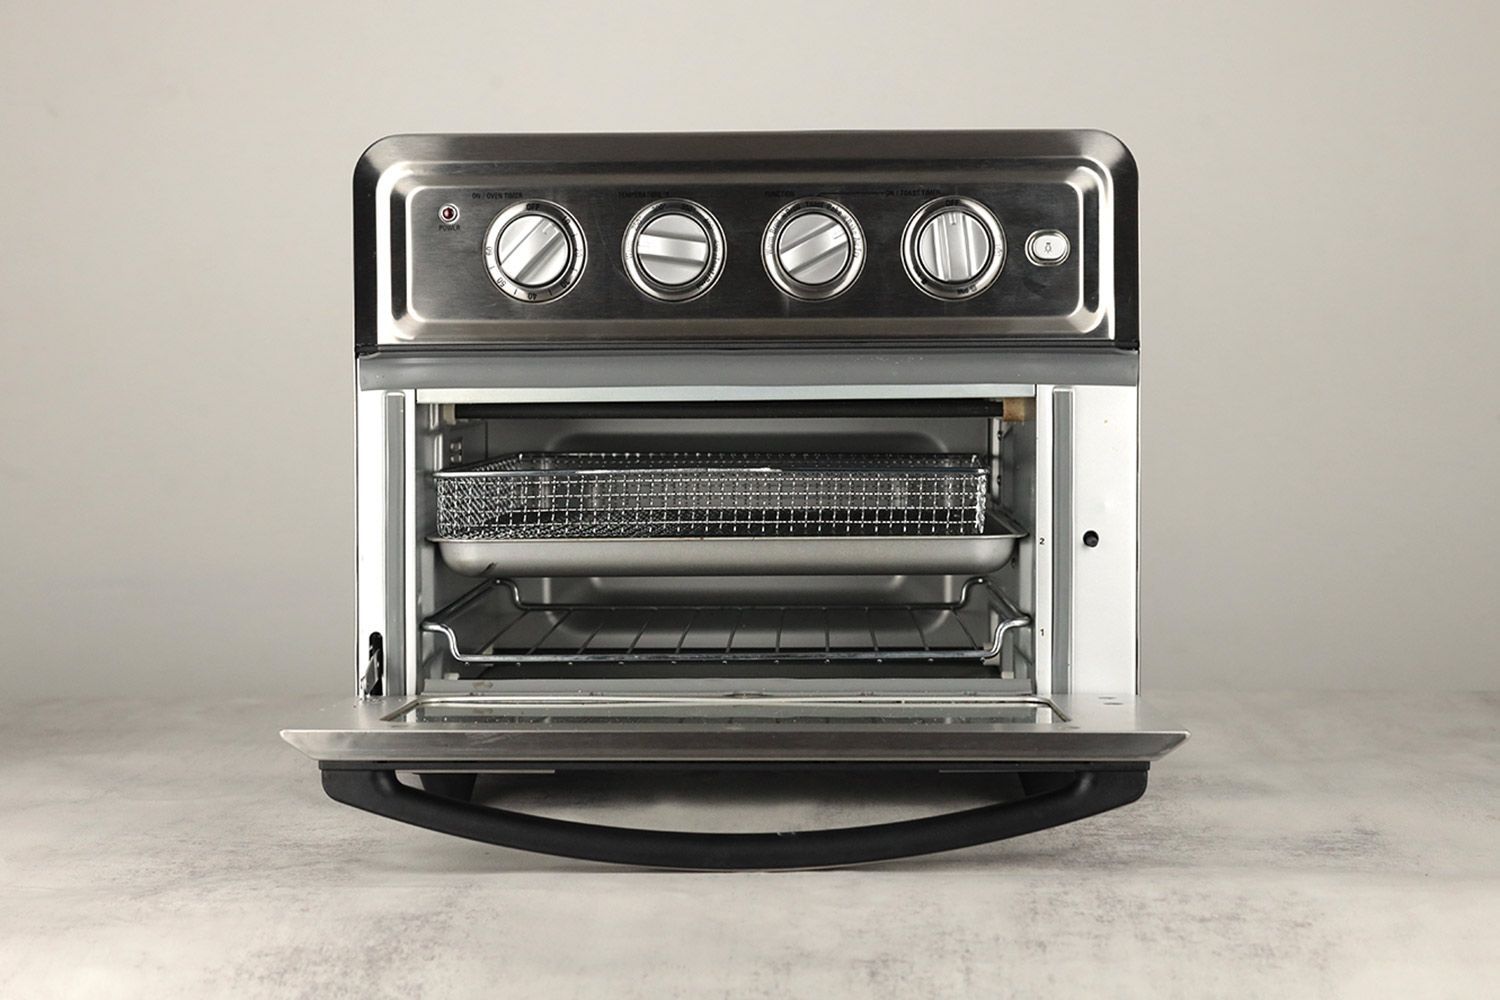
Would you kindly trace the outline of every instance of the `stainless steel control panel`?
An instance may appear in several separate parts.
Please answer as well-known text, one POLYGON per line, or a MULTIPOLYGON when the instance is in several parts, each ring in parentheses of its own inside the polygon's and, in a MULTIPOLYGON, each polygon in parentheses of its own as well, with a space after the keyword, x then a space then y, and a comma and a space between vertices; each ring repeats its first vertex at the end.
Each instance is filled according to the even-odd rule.
POLYGON ((1114 138, 1098 132, 976 132, 561 136, 397 136, 371 146, 355 175, 357 340, 363 349, 412 345, 829 341, 1134 343, 1135 174, 1128 152, 1114 138))

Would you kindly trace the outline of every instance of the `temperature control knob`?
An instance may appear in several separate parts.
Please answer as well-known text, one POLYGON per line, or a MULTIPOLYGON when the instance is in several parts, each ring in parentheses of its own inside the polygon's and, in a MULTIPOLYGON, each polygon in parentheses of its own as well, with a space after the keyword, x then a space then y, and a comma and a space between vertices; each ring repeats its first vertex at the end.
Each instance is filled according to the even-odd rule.
POLYGON ((986 207, 971 199, 960 197, 943 197, 924 204, 908 221, 903 238, 903 262, 912 281, 928 295, 949 300, 965 299, 981 293, 993 283, 1004 263, 1005 248, 1003 231, 997 219, 986 207))
POLYGON ((533 200, 518 203, 503 211, 490 223, 485 236, 483 251, 488 272, 501 291, 518 301, 536 303, 555 300, 573 288, 582 274, 586 260, 586 245, 582 231, 574 217, 561 206, 547 201, 533 200))
POLYGON ((664 200, 650 204, 637 213, 627 226, 622 243, 623 264, 633 283, 644 293, 660 300, 676 302, 688 301, 704 294, 714 285, 723 269, 725 257, 723 232, 714 216, 699 204, 684 200, 664 200))
POLYGON ((773 282, 786 294, 803 300, 824 300, 838 295, 849 288, 859 276, 864 261, 864 236, 858 222, 842 205, 823 199, 805 199, 785 205, 770 220, 763 238, 763 257, 766 269, 773 282))

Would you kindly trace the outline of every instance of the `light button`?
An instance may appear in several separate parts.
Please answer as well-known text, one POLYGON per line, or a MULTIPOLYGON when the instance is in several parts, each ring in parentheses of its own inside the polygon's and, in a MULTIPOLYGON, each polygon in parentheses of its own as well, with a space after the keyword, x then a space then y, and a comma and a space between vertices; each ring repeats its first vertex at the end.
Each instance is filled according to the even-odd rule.
POLYGON ((1037 266, 1058 266, 1068 258, 1071 249, 1069 239, 1057 230, 1036 231, 1028 237, 1025 248, 1028 259, 1037 266))
POLYGON ((1068 259, 1068 253, 1073 252, 1073 244, 1068 243, 1068 237, 1053 229, 1039 229, 1026 238, 1026 258, 1038 267, 1056 267, 1068 259))

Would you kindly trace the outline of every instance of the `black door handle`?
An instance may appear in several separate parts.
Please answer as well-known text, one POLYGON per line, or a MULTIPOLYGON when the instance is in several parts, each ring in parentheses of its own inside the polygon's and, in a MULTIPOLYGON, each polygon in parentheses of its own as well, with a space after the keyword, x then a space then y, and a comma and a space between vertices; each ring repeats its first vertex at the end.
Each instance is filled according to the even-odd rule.
POLYGON ((562 820, 479 805, 413 788, 398 781, 394 769, 331 767, 322 770, 323 787, 331 798, 370 812, 432 830, 500 846, 556 856, 649 867, 700 870, 763 870, 831 867, 915 856, 992 842, 1061 825, 1128 804, 1143 795, 1148 781, 1145 765, 1131 769, 1081 769, 1045 783, 1046 791, 1025 798, 918 819, 846 828, 775 833, 697 833, 617 827, 562 820))

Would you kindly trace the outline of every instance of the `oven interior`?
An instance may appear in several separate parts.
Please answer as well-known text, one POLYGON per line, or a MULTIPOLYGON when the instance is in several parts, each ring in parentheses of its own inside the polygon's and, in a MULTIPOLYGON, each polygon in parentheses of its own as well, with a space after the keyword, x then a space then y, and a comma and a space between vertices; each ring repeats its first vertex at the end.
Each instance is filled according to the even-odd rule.
POLYGON ((685 688, 723 682, 738 690, 777 679, 820 682, 834 692, 863 691, 879 680, 958 678, 990 692, 1033 693, 1036 637, 1033 633, 1037 434, 1030 398, 785 405, 641 404, 584 405, 417 404, 409 490, 413 583, 408 692, 428 695, 517 692, 536 682, 685 682, 685 688), (455 542, 452 508, 443 513, 445 476, 523 455, 525 462, 567 466, 572 479, 553 479, 546 502, 559 507, 558 489, 599 489, 589 477, 631 457, 718 455, 709 465, 756 465, 790 456, 815 467, 952 463, 973 474, 983 521, 965 537, 944 526, 948 503, 973 503, 966 490, 874 498, 882 516, 911 523, 893 528, 850 525, 850 509, 836 505, 789 529, 731 524, 732 540, 716 549, 702 542, 725 521, 752 517, 755 500, 716 497, 708 526, 651 538, 664 528, 639 511, 610 538, 569 537, 495 548, 455 542))

